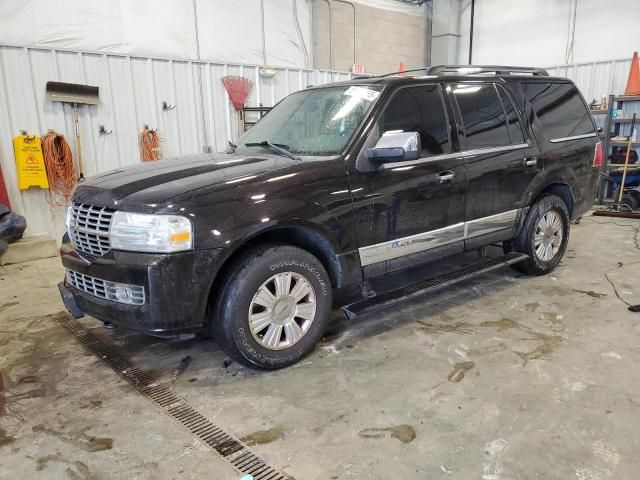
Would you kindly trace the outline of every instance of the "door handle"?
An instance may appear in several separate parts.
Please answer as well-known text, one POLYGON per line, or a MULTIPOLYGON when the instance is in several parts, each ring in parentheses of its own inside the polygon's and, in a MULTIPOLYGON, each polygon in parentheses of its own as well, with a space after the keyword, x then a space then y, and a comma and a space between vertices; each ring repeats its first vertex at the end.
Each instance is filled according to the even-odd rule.
POLYGON ((445 171, 437 174, 436 173, 436 178, 439 183, 444 183, 453 181, 455 177, 455 172, 451 171, 445 171))
POLYGON ((538 163, 538 161, 537 157, 525 157, 523 160, 523 164, 525 168, 532 167, 536 167, 538 163))

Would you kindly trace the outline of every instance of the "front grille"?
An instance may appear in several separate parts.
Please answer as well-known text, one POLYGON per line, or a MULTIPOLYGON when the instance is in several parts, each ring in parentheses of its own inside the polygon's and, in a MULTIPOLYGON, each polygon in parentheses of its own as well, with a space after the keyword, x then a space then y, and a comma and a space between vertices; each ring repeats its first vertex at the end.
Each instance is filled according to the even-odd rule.
POLYGON ((91 295, 116 302, 134 305, 143 305, 145 302, 145 295, 143 286, 118 283, 104 280, 79 273, 72 270, 66 269, 66 275, 68 283, 75 288, 91 295), (120 291, 120 299, 115 295, 118 290, 120 291), (127 296, 123 296, 126 288, 127 296))
POLYGON ((68 220, 68 231, 70 239, 77 250, 96 256, 101 256, 107 253, 111 248, 109 238, 109 231, 114 211, 105 207, 101 207, 74 203, 70 208, 68 220))

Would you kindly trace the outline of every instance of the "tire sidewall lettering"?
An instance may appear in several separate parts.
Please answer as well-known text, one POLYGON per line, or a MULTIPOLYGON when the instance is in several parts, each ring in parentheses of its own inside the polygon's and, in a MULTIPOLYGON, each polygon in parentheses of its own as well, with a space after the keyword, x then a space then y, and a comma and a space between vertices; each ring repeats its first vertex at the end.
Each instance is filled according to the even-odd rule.
POLYGON ((318 282, 321 288, 323 296, 328 296, 328 288, 320 273, 314 266, 309 264, 305 262, 301 262, 295 259, 287 259, 273 264, 269 264, 269 270, 272 272, 283 269, 287 267, 295 266, 308 271, 318 282))

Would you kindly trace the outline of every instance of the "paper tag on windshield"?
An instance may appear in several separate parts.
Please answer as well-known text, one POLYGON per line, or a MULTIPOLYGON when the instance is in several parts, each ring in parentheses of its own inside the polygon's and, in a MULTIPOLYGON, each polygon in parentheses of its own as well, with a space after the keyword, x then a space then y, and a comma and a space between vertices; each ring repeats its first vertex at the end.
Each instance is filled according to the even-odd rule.
POLYGON ((380 92, 375 90, 370 89, 365 87, 357 86, 352 86, 345 91, 345 95, 361 98, 370 102, 375 100, 378 96, 380 92))

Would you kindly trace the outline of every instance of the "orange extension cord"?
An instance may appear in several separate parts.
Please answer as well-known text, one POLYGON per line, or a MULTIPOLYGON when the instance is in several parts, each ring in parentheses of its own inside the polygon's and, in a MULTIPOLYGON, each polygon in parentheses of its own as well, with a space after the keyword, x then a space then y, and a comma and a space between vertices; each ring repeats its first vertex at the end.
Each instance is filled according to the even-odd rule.
POLYGON ((142 131, 140 135, 140 139, 141 157, 143 162, 153 161, 161 159, 162 157, 160 149, 160 140, 156 131, 148 128, 142 131))
POLYGON ((43 156, 49 185, 49 189, 46 193, 46 198, 48 203, 53 206, 66 206, 77 182, 77 176, 74 167, 72 153, 68 144, 63 135, 59 134, 54 131, 50 131, 41 138, 43 156))

